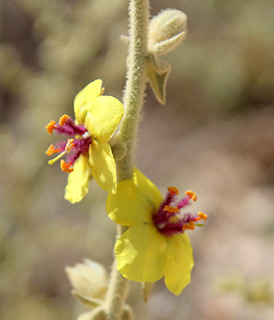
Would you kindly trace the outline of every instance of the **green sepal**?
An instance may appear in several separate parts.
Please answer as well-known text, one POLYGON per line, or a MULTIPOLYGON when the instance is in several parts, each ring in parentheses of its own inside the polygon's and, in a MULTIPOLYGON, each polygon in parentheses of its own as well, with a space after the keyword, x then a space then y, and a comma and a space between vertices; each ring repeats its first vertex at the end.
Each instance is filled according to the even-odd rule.
POLYGON ((91 297, 84 296, 77 293, 77 291, 73 290, 71 290, 71 292, 79 301, 85 305, 86 305, 91 308, 94 308, 100 306, 103 302, 103 300, 91 297))
POLYGON ((105 306, 100 306, 91 311, 87 312, 86 312, 82 314, 77 317, 77 320, 105 320, 107 319, 107 315, 105 310, 105 306))
POLYGON ((155 54, 159 55, 163 55, 173 50, 177 47, 182 43, 186 36, 186 32, 184 31, 174 36, 173 37, 154 44, 152 50, 155 54))
POLYGON ((154 285, 154 283, 150 282, 144 282, 146 283, 142 283, 142 293, 144 302, 148 302, 152 289, 154 285))
POLYGON ((146 67, 146 71, 149 81, 149 83, 157 99, 161 104, 165 104, 166 102, 166 87, 167 81, 171 68, 171 67, 166 61, 158 59, 155 55, 151 54, 147 57, 146 67))

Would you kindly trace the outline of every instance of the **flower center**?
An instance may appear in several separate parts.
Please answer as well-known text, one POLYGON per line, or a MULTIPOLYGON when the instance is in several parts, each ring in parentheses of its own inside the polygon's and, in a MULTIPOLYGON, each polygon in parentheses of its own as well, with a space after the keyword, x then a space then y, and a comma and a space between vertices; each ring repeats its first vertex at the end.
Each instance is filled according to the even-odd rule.
POLYGON ((49 123, 46 127, 46 129, 50 135, 54 132, 58 135, 63 135, 67 137, 67 140, 58 142, 54 145, 51 144, 45 153, 49 156, 56 153, 60 153, 53 159, 49 160, 49 164, 51 165, 61 158, 66 155, 66 161, 61 160, 60 165, 61 169, 66 172, 72 172, 74 163, 78 159, 81 154, 87 154, 89 150, 92 140, 88 131, 84 125, 79 125, 74 122, 69 116, 65 114, 60 118, 58 123, 52 120, 49 123))
POLYGON ((167 236, 179 233, 183 233, 187 230, 194 230, 195 226, 203 226, 203 224, 194 223, 200 220, 207 220, 207 215, 201 212, 197 214, 187 213, 183 213, 179 211, 187 205, 190 205, 190 201, 197 201, 197 196, 195 192, 189 190, 185 192, 185 197, 178 201, 177 197, 179 193, 178 189, 174 187, 169 187, 167 194, 165 199, 157 211, 153 213, 152 218, 153 218, 153 222, 159 232, 167 236))

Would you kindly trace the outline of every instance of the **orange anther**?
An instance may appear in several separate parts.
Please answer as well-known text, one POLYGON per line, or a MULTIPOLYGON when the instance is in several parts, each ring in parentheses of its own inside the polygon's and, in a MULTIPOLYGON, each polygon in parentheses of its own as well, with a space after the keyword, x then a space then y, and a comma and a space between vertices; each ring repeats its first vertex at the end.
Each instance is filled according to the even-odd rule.
POLYGON ((174 213, 179 212, 179 211, 178 207, 173 207, 166 205, 165 204, 164 211, 169 211, 167 212, 174 213))
POLYGON ((55 127, 56 122, 52 120, 51 120, 46 127, 46 129, 50 135, 51 134, 53 133, 53 130, 55 127))
POLYGON ((168 190, 171 194, 175 194, 178 195, 179 194, 179 190, 175 187, 170 186, 170 187, 167 188, 168 190))
POLYGON ((71 118, 66 114, 65 114, 61 116, 59 120, 59 125, 63 126, 67 121, 67 120, 71 118))
POLYGON ((60 167, 62 171, 69 173, 73 171, 73 168, 69 166, 71 166, 71 163, 67 163, 63 160, 61 160, 60 163, 60 167))
POLYGON ((198 200, 197 199, 197 195, 194 191, 188 190, 186 192, 185 190, 185 194, 188 196, 190 196, 188 197, 194 201, 198 200))
POLYGON ((51 155, 60 151, 62 150, 59 150, 61 149, 55 148, 55 146, 51 144, 46 151, 46 153, 48 156, 52 156, 51 155))
POLYGON ((189 224, 191 223, 183 225, 182 230, 194 230, 195 226, 194 224, 189 224))
POLYGON ((200 219, 205 220, 207 220, 207 215, 201 212, 199 212, 198 215, 198 217, 192 220, 196 222, 197 221, 202 220, 200 219))
POLYGON ((74 139, 68 139, 65 149, 66 153, 69 153, 74 146, 74 139))
POLYGON ((206 222, 207 218, 207 215, 202 212, 199 212, 198 215, 200 218, 201 219, 205 220, 206 222))

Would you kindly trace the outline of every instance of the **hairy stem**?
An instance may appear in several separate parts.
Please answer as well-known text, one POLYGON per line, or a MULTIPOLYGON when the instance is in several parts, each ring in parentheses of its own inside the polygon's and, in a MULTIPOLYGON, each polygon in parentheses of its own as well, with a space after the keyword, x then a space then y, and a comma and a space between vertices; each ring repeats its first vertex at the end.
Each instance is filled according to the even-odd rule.
MULTIPOLYGON (((147 52, 147 35, 149 15, 149 0, 130 0, 129 11, 130 26, 129 33, 130 38, 129 51, 127 62, 127 78, 123 101, 125 112, 117 137, 117 143, 113 150, 116 157, 117 165, 118 181, 132 178, 134 163, 134 152, 140 117, 140 113, 142 108, 146 83, 145 59, 147 52), (123 156, 120 155, 121 149, 123 150, 123 156)), ((123 278, 116 269, 116 263, 114 262, 109 285, 106 302, 106 306, 107 320, 120 320, 124 303, 127 295, 127 280, 123 278)), ((125 231, 125 227, 117 225, 117 238, 125 231)))
MULTIPOLYGON (((128 280, 122 277, 120 273, 116 269, 116 261, 114 260, 112 267, 107 295, 106 300, 106 307, 105 309, 107 317, 106 320, 120 320, 121 318, 124 303, 126 299, 128 291, 128 280)), ((121 226, 117 224, 117 239, 122 234, 123 230, 121 226)))
POLYGON ((129 8, 130 22, 129 36, 130 36, 129 52, 127 60, 127 78, 123 101, 125 112, 123 120, 121 124, 117 135, 118 139, 118 144, 122 144, 126 154, 120 159, 117 156, 117 168, 119 180, 131 179, 134 165, 134 153, 141 111, 143 104, 144 94, 146 83, 146 69, 145 71, 146 62, 145 58, 147 54, 147 36, 149 13, 149 0, 131 0, 129 8))

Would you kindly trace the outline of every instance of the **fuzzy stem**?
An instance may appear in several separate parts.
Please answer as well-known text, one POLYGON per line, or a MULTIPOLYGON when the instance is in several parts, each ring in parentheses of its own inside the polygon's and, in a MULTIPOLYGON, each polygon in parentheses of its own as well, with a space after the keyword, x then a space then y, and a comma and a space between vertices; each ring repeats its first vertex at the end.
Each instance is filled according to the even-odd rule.
POLYGON ((134 154, 136 139, 142 106, 143 106, 144 94, 146 83, 146 62, 145 58, 147 54, 147 35, 149 15, 149 0, 131 0, 129 8, 130 24, 129 35, 130 37, 129 52, 127 60, 127 78, 123 101, 125 112, 123 120, 121 123, 118 134, 117 133, 118 142, 124 146, 125 150, 125 154, 122 158, 117 160, 117 168, 119 181, 132 178, 134 163, 134 154))
MULTIPOLYGON (((134 152, 136 139, 140 117, 140 113, 142 108, 146 83, 145 59, 147 52, 147 35, 149 16, 149 0, 130 0, 129 11, 130 27, 129 32, 130 40, 128 57, 127 62, 127 78, 123 101, 125 112, 117 137, 117 143, 113 150, 116 157, 118 178, 118 181, 132 178, 134 163, 134 152), (123 157, 118 156, 121 144, 125 150, 123 157)), ((127 290, 128 280, 122 277, 116 269, 116 263, 114 262, 112 269, 106 302, 106 306, 107 320, 120 320, 124 303, 127 295, 127 290)), ((126 228, 118 225, 117 228, 117 237, 120 237, 126 228)))
MULTIPOLYGON (((124 303, 126 299, 128 291, 128 280, 122 277, 120 273, 116 269, 116 261, 114 260, 111 272, 108 289, 106 300, 106 308, 105 306, 106 318, 108 320, 120 320, 121 318, 124 303)), ((124 228, 117 224, 117 239, 121 236, 124 228)))

